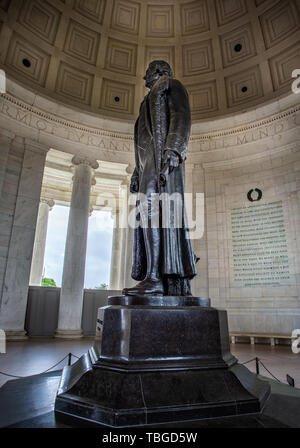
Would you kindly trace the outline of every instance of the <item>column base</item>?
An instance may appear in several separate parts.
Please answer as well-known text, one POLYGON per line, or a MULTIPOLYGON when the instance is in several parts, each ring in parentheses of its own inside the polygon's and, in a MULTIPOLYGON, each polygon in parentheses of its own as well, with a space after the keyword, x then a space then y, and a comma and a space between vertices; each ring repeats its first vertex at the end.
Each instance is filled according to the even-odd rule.
POLYGON ((66 339, 79 339, 83 337, 83 334, 82 329, 77 329, 79 330, 73 329, 57 329, 54 336, 55 338, 66 339))
POLYGON ((4 330, 5 332, 6 337, 6 341, 18 341, 27 340, 28 338, 28 337, 25 330, 4 330))

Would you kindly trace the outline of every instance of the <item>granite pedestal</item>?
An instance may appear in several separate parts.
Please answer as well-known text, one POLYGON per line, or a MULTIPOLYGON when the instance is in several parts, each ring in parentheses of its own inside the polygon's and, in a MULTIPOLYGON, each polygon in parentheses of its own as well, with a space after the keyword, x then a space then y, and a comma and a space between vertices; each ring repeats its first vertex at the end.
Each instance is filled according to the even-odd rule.
POLYGON ((74 364, 64 368, 55 404, 56 416, 67 416, 77 419, 117 427, 135 426, 259 412, 270 391, 269 384, 260 380, 245 367, 238 364, 236 359, 230 352, 229 338, 226 311, 211 308, 209 299, 193 297, 153 296, 115 296, 109 298, 108 306, 99 308, 95 344, 91 349, 74 364))

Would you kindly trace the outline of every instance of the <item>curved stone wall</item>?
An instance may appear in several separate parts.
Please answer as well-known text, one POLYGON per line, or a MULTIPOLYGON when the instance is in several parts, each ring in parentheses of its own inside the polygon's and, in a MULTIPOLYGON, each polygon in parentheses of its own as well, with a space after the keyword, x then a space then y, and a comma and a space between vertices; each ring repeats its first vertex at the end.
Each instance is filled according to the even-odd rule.
POLYGON ((168 61, 174 69, 175 76, 183 82, 189 92, 193 121, 246 110, 290 91, 292 70, 300 67, 299 42, 300 12, 299 0, 163 0, 65 0, 1 0, 0 5, 0 62, 10 78, 19 81, 30 89, 50 96, 63 104, 67 103, 103 116, 117 117, 131 122, 137 114, 141 100, 145 94, 143 78, 147 64, 153 59, 163 59, 168 61))

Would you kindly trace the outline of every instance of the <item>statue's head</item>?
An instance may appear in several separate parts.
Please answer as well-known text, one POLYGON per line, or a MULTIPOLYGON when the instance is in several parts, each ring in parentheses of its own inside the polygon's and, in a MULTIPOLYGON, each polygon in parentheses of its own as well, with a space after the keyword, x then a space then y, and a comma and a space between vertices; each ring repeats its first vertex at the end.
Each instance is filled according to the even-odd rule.
POLYGON ((155 60, 150 63, 146 71, 146 73, 143 79, 145 80, 145 86, 150 89, 152 88, 155 83, 161 76, 166 75, 172 78, 173 74, 172 70, 170 66, 167 62, 159 60, 155 60))

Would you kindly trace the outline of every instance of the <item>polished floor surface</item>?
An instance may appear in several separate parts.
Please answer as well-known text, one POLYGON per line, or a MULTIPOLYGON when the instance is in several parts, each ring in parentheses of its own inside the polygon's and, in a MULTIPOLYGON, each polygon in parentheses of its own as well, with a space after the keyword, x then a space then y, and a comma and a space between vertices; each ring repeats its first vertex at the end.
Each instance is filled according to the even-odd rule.
MULTIPOLYGON (((290 346, 278 346, 272 347, 266 344, 258 344, 254 345, 246 344, 235 344, 231 346, 231 353, 238 359, 239 363, 243 363, 257 356, 271 373, 282 382, 286 383, 286 374, 290 375, 295 381, 295 387, 300 388, 300 354, 294 354, 290 346)), ((272 378, 272 377, 260 364, 260 374, 266 377, 272 378)), ((245 364, 251 371, 256 372, 255 365, 255 361, 245 364)))
MULTIPOLYGON (((46 370, 55 364, 63 358, 70 352, 76 356, 80 357, 84 353, 93 345, 93 338, 84 338, 77 340, 64 340, 53 338, 51 339, 30 339, 26 341, 12 342, 8 342, 6 346, 6 354, 0 354, 0 372, 3 372, 18 376, 26 376, 38 374, 46 370)), ((0 374, 0 386, 11 378, 0 374)), ((61 369, 66 365, 68 360, 66 359, 56 366, 56 370, 61 369)), ((72 363, 74 362, 76 358, 72 358, 72 363)))
MULTIPOLYGON (((54 371, 38 375, 58 362, 70 352, 77 356, 83 354, 94 342, 90 339, 67 341, 55 339, 39 339, 7 343, 7 354, 0 354, 0 371, 9 373, 13 375, 25 377, 21 379, 14 379, 0 375, 0 404, 0 427, 29 428, 35 427, 60 428, 73 426, 73 422, 65 422, 56 419, 53 410, 55 398, 63 366, 67 364, 67 358, 55 367, 54 371)), ((215 428, 219 427, 238 428, 267 428, 300 427, 300 389, 295 389, 280 383, 270 380, 272 393, 261 414, 241 415, 207 420, 176 423, 176 427, 215 428)), ((242 363, 257 356, 278 379, 285 382, 287 373, 294 378, 296 387, 300 388, 300 355, 293 354, 290 347, 281 346, 271 347, 267 345, 259 345, 237 344, 232 346, 232 352, 242 363)), ((152 426, 159 428, 175 427, 173 422, 152 426)), ((250 370, 255 371, 255 362, 251 361, 247 366, 250 370)), ((261 374, 266 377, 270 377, 268 372, 261 368, 261 374)))
MULTIPOLYGON (((93 338, 84 338, 79 340, 39 339, 31 339, 27 341, 7 343, 6 354, 0 354, 0 372, 3 372, 18 376, 25 376, 38 374, 44 371, 59 361, 70 352, 79 357, 88 350, 93 343, 93 338)), ((241 364, 257 356, 272 374, 282 382, 286 382, 286 375, 288 374, 294 378, 296 387, 300 388, 300 354, 294 354, 289 346, 279 346, 271 347, 270 345, 258 344, 252 346, 249 344, 235 344, 230 346, 232 352, 241 364)), ((0 374, 0 386, 12 378, 0 374)), ((272 378, 271 376, 261 365, 260 372, 264 376, 272 378)), ((255 361, 246 364, 251 371, 255 372, 255 361)), ((55 367, 60 370, 68 363, 66 359, 55 367)), ((71 360, 74 362, 75 358, 71 360)))

